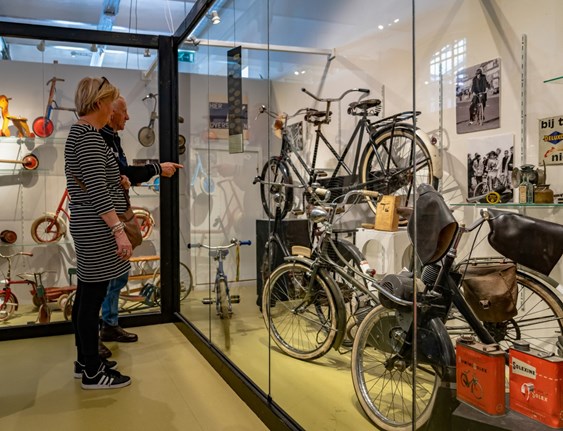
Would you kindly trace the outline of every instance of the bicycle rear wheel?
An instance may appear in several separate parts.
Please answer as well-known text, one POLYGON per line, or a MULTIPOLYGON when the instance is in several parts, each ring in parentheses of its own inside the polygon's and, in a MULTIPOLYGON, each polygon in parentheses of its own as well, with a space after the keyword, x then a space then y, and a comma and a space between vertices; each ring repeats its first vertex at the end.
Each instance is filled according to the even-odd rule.
POLYGON ((261 201, 267 217, 273 219, 276 215, 276 209, 279 205, 281 219, 283 219, 292 208, 294 198, 293 187, 284 187, 284 184, 292 185, 293 181, 287 165, 282 161, 277 158, 273 157, 264 165, 260 178, 263 182, 260 185, 261 201))
POLYGON ((278 267, 270 276, 264 286, 262 294, 262 313, 267 326, 274 341, 283 352, 292 357, 303 360, 311 360, 322 356, 328 352, 334 343, 337 333, 337 316, 335 300, 327 282, 319 274, 311 281, 311 268, 301 263, 289 262, 278 267))
POLYGON ((477 122, 479 126, 482 126, 483 125, 484 117, 484 111, 482 103, 478 103, 476 109, 477 122))
MULTIPOLYGON (((415 140, 412 130, 404 127, 397 127, 393 129, 385 129, 375 134, 370 141, 364 151, 360 163, 360 175, 361 183, 369 183, 364 187, 369 190, 374 190, 386 195, 398 195, 402 197, 401 206, 412 206, 414 198, 413 180, 415 176, 417 186, 423 183, 430 184, 436 189, 438 185, 438 178, 434 177, 432 164, 429 152, 421 138, 417 136, 415 140), (415 164, 412 157, 413 142, 414 144, 415 164)), ((366 198, 371 209, 375 214, 377 201, 371 198, 366 198)))
POLYGON ((441 379, 429 365, 419 364, 414 375, 410 362, 396 361, 391 368, 388 363, 401 349, 405 334, 395 310, 390 310, 378 305, 367 315, 360 326, 354 341, 352 353, 352 378, 356 394, 365 414, 382 430, 410 431, 415 420, 417 429, 428 421, 432 412, 441 379), (413 413, 413 393, 415 397, 415 409, 413 413))
POLYGON ((10 318, 15 311, 18 307, 18 301, 13 292, 6 296, 6 292, 0 292, 0 321, 4 321, 10 318))
MULTIPOLYGON (((193 277, 190 268, 180 261, 179 274, 179 291, 180 301, 185 300, 194 287, 193 281, 193 277)), ((159 292, 161 288, 160 283, 160 267, 155 270, 153 275, 152 282, 157 288, 159 292)), ((159 295, 160 298, 160 292, 159 295)))
MULTIPOLYGON (((563 303, 550 289, 539 281, 529 276, 524 271, 517 270, 518 298, 517 306, 518 314, 510 320, 499 322, 483 322, 485 327, 495 340, 504 350, 508 350, 514 340, 523 340, 529 342, 531 347, 556 354, 558 353, 557 348, 558 335, 563 334, 563 303)), ((467 322, 456 309, 453 309, 446 324, 447 331, 453 339, 472 331, 467 322)))

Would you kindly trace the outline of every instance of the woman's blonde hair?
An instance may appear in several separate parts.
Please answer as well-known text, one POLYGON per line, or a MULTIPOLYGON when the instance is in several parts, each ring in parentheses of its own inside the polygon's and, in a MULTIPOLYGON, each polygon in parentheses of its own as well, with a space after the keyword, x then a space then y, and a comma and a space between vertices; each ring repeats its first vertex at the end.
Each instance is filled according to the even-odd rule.
POLYGON ((97 102, 103 99, 110 99, 113 103, 120 95, 118 88, 114 86, 104 77, 99 78, 85 77, 79 83, 75 95, 75 105, 78 116, 86 115, 98 110, 97 102))

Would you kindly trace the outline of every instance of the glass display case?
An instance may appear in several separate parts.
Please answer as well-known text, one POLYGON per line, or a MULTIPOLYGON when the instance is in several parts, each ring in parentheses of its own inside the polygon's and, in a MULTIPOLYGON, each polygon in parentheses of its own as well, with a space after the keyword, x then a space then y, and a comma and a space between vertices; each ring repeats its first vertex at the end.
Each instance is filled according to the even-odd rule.
MULTIPOLYGON (((196 2, 172 37, 147 38, 148 58, 100 68, 52 63, 0 62, 1 76, 11 76, 9 114, 28 118, 43 117, 50 77, 61 77, 55 99, 60 106, 71 106, 73 88, 81 75, 99 73, 118 85, 129 102, 129 121, 122 137, 131 161, 176 160, 184 166, 172 180, 152 180, 133 189, 133 204, 145 209, 153 231, 135 255, 132 289, 120 302, 124 314, 149 312, 177 324, 213 354, 220 372, 235 375, 292 429, 451 429, 480 419, 494 424, 499 416, 522 429, 531 418, 513 413, 503 404, 481 417, 479 402, 473 416, 464 413, 452 382, 477 397, 484 378, 461 367, 456 342, 486 357, 490 345, 499 344, 498 356, 509 361, 509 349, 523 341, 553 357, 560 356, 563 313, 560 198, 561 119, 558 112, 560 64, 554 55, 560 3, 552 0, 532 11, 524 0, 498 0, 485 3, 424 0, 325 2, 227 0, 196 2), (506 284, 505 302, 473 292, 471 282, 485 271, 495 273, 493 285, 506 284), (162 290, 150 298, 142 297, 148 283, 162 290), (155 143, 147 143, 148 129, 155 131, 155 143), (521 184, 533 192, 520 198, 521 184)), ((51 286, 72 275, 73 248, 67 236, 54 244, 37 245, 31 233, 35 220, 56 210, 64 191, 62 151, 72 112, 53 111, 53 136, 17 137, 17 118, 6 125, 13 136, 0 138, 5 166, 2 185, 7 204, 0 213, 1 229, 15 232, 17 241, 0 244, 0 253, 33 252, 33 257, 18 256, 14 273, 56 267, 51 286), (40 165, 30 170, 18 162, 32 153, 40 165)), ((33 297, 25 284, 15 292, 33 307, 33 297)), ((508 368, 501 364, 500 399, 504 399, 508 368)), ((52 47, 51 40, 36 37, 31 44, 52 47)), ((40 317, 34 308, 18 325, 40 317)))

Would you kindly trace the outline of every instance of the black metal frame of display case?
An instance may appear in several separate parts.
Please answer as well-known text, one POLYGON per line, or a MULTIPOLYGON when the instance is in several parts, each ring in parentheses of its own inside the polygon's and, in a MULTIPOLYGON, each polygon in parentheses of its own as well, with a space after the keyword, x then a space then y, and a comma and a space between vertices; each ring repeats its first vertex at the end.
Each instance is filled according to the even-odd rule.
MULTIPOLYGON (((178 162, 178 146, 170 144, 178 141, 178 123, 172 119, 178 119, 177 62, 177 47, 172 36, 149 35, 54 27, 48 26, 2 22, 0 36, 84 43, 92 43, 153 49, 158 51, 158 63, 159 123, 159 151, 161 160, 178 162)), ((160 183, 160 218, 162 225, 171 227, 161 232, 161 262, 162 304, 160 313, 156 312, 124 316, 120 316, 120 324, 125 327, 139 326, 170 322, 175 318, 175 314, 179 309, 179 294, 178 290, 179 270, 179 246, 178 242, 179 206, 179 186, 178 175, 160 183)), ((0 329, 0 341, 7 340, 66 334, 72 333, 72 326, 70 322, 55 322, 44 325, 26 325, 10 327, 0 329)))

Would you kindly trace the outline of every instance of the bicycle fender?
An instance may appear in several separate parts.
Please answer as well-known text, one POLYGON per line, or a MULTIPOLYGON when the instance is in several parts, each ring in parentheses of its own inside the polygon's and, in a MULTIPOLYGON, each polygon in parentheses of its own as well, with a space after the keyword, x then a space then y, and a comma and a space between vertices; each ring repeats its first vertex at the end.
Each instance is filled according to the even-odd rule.
POLYGON ((416 134, 422 141, 426 147, 430 155, 432 164, 433 172, 433 176, 441 180, 443 176, 443 169, 442 158, 440 154, 440 151, 436 144, 433 144, 430 138, 427 133, 420 129, 417 129, 416 134))
POLYGON ((443 381, 451 382, 455 382, 456 376, 455 370, 456 362, 455 349, 445 326, 439 317, 434 317, 428 323, 427 328, 419 328, 418 339, 418 354, 435 369, 443 381))
POLYGON ((538 283, 546 287, 549 292, 556 296, 559 301, 563 303, 563 286, 558 282, 554 279, 530 268, 524 266, 520 264, 517 264, 517 273, 538 283))
MULTIPOLYGON (((331 276, 327 273, 325 269, 321 268, 319 270, 320 276, 325 280, 333 296, 338 316, 346 316, 345 302, 342 293, 331 276)), ((337 334, 333 346, 333 348, 337 350, 340 346, 345 335, 346 329, 346 318, 338 318, 337 334)), ((313 265, 313 260, 302 256, 289 256, 284 258, 284 262, 297 262, 310 267, 313 265)))

